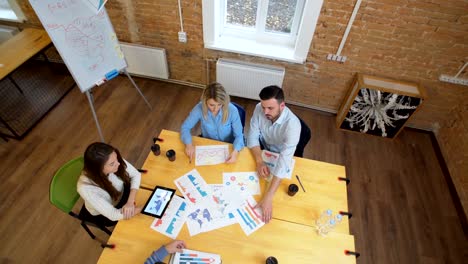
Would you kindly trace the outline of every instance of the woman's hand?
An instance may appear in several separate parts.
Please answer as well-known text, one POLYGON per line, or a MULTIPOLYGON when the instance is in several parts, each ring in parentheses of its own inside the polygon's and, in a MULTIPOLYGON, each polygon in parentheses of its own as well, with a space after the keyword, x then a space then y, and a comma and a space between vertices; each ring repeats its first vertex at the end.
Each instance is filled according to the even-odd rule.
POLYGON ((191 144, 187 144, 185 150, 186 155, 189 157, 190 161, 190 163, 193 159, 193 157, 195 150, 194 146, 191 144))
POLYGON ((233 150, 233 151, 228 157, 225 162, 228 163, 235 163, 237 159, 238 153, 240 153, 236 150, 233 150))
POLYGON ((136 214, 135 211, 135 205, 133 201, 128 201, 122 208, 122 213, 124 217, 124 219, 128 219, 132 217, 136 214))

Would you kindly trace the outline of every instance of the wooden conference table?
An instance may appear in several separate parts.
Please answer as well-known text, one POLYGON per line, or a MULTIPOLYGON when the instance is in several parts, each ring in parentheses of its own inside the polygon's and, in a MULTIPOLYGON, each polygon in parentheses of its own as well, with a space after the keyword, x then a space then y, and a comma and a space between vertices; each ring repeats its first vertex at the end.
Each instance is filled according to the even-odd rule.
MULTIPOLYGON (((346 219, 325 237, 318 236, 313 226, 313 222, 323 210, 331 209, 335 212, 342 210, 347 211, 346 184, 337 180, 337 177, 345 177, 345 169, 341 166, 295 157, 296 163, 293 175, 299 175, 306 191, 301 190, 293 197, 287 196, 286 189, 289 184, 298 182, 293 176, 291 180, 284 180, 274 198, 272 221, 247 237, 239 225, 233 225, 191 237, 185 224, 177 238, 185 240, 190 249, 220 254, 224 263, 264 263, 267 256, 274 256, 282 263, 356 263, 355 257, 344 255, 344 250, 354 251, 354 237, 349 234, 349 223, 346 219)), ((116 245, 115 249, 104 249, 98 263, 142 263, 156 249, 161 245, 168 243, 171 239, 151 229, 152 217, 141 214, 129 220, 119 221, 108 242, 116 245)), ((191 164, 184 153, 184 146, 180 139, 180 133, 163 130, 159 137, 165 141, 160 143, 161 155, 155 157, 151 151, 143 167, 149 172, 142 175, 141 187, 151 189, 158 185, 177 189, 173 181, 196 167, 193 160, 191 164), (176 150, 177 155, 176 160, 171 163, 165 156, 165 152, 170 149, 176 150)), ((236 164, 209 166, 200 166, 196 168, 208 184, 222 183, 222 172, 255 171, 255 162, 249 149, 245 148, 240 152, 236 164)), ((193 141, 195 145, 227 144, 194 136, 193 141)), ((137 196, 137 204, 144 204, 151 192, 141 188, 137 196)), ((262 192, 266 184, 260 180, 262 192)), ((257 195, 256 200, 261 198, 257 195)))
MULTIPOLYGON (((275 195, 273 203, 273 218, 311 226, 324 210, 330 209, 334 212, 343 211, 348 211, 346 182, 338 181, 337 177, 345 177, 345 167, 338 165, 295 157, 296 162, 291 179, 284 179, 275 195), (292 182, 299 186, 299 192, 293 197, 288 196, 287 189, 292 182), (299 176, 306 192, 302 191, 295 175, 299 176)), ((142 176, 141 186, 152 190, 156 185, 160 185, 176 189, 174 180, 195 168, 208 184, 222 184, 222 172, 243 172, 256 171, 256 165, 253 156, 248 148, 244 148, 239 154, 236 164, 222 164, 214 166, 195 166, 195 162, 189 163, 189 159, 185 154, 185 145, 181 142, 179 132, 163 130, 159 137, 165 141, 157 143, 161 146, 161 156, 155 156, 150 152, 143 166, 149 172, 142 176), (171 163, 165 155, 165 152, 170 149, 176 150, 176 160, 171 163)), ((198 145, 221 145, 226 143, 199 137, 193 137, 193 144, 198 145)), ((345 234, 349 234, 349 226, 348 219, 343 218, 343 223, 337 226, 335 230, 345 234)), ((266 186, 265 180, 261 180, 260 185, 263 192, 266 186)), ((258 195, 254 197, 258 202, 262 196, 258 195)), ((231 152, 233 145, 229 144, 231 152)))
MULTIPOLYGON (((237 224, 190 237, 186 224, 182 229, 177 238, 185 241, 189 249, 220 254, 224 264, 263 264, 268 256, 275 256, 281 264, 293 264, 332 263, 356 263, 355 257, 344 255, 344 249, 354 251, 354 236, 333 232, 326 237, 317 236, 314 227, 273 219, 250 236, 246 236, 241 227, 237 224)), ((117 245, 114 249, 104 249, 98 263, 107 263, 111 264, 122 263, 143 263, 150 254, 162 245, 169 243, 171 239, 151 229, 150 226, 154 218, 141 214, 129 220, 119 221, 108 242, 117 245)), ((140 189, 137 196, 137 203, 144 204, 152 192, 144 189, 140 189)), ((165 264, 170 259, 166 257, 165 264)))
POLYGON ((22 31, 1 45, 0 46, 0 80, 7 76, 25 62, 51 44, 51 40, 45 30, 31 28, 27 28, 22 31))

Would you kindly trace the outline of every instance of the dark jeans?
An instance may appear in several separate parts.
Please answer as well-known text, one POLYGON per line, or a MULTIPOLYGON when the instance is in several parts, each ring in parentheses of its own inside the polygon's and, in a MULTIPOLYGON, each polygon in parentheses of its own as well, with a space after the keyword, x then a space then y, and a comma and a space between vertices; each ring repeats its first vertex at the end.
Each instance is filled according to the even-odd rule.
MULTIPOLYGON (((112 221, 106 217, 102 215, 98 215, 94 216, 86 209, 85 205, 83 205, 80 211, 79 215, 80 219, 88 222, 97 224, 99 226, 103 226, 107 227, 114 226, 116 225, 118 221, 112 221)), ((123 195, 118 203, 115 207, 115 208, 119 209, 123 207, 126 203, 128 199, 130 191, 130 184, 125 184, 124 189, 123 195)))

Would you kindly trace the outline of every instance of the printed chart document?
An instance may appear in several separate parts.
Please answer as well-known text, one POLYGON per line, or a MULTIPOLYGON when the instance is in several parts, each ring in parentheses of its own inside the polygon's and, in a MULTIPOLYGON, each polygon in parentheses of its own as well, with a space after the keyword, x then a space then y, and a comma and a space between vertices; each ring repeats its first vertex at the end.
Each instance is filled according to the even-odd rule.
MULTIPOLYGON (((267 150, 262 150, 262 158, 265 164, 269 167, 270 171, 274 168, 275 168, 278 162, 280 156, 279 153, 272 152, 267 150)), ((295 164, 295 160, 293 158, 291 164, 289 167, 287 171, 287 176, 286 178, 290 179, 292 175, 292 173, 294 169, 295 164)))
POLYGON ((184 248, 182 253, 176 252, 171 258, 169 264, 221 264, 221 255, 209 253, 197 251, 185 249, 184 248))
POLYGON ((209 202, 211 195, 211 189, 196 169, 193 170, 180 177, 174 181, 177 187, 185 198, 188 204, 193 205, 201 203, 202 201, 209 202))
POLYGON ((223 173, 223 184, 226 186, 232 186, 238 189, 241 193, 245 193, 251 195, 257 195, 261 193, 259 182, 259 178, 256 172, 231 172, 227 173, 223 173))
POLYGON ((196 146, 195 153, 195 165, 198 166, 209 165, 213 165, 225 163, 225 162, 229 155, 229 150, 228 145, 211 145, 207 146, 196 146))
POLYGON ((187 204, 184 199, 178 196, 174 196, 171 201, 162 218, 158 219, 156 217, 151 226, 151 228, 162 234, 167 236, 175 240, 182 228, 186 220, 187 210, 187 204))
POLYGON ((262 220, 262 216, 263 214, 260 208, 255 209, 256 202, 251 195, 244 203, 244 204, 235 211, 235 216, 242 228, 246 235, 250 235, 252 233, 257 230, 265 224, 262 220))

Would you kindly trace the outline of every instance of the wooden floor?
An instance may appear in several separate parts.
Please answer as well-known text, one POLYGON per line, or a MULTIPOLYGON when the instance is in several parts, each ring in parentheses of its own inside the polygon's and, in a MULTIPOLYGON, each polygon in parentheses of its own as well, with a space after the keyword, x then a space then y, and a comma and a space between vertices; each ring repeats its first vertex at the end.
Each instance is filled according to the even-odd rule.
MULTIPOLYGON (((410 130, 403 131, 394 141, 335 130, 334 116, 298 107, 290 107, 312 128, 313 136, 305 151, 304 157, 344 165, 351 180, 348 190, 349 207, 354 215, 350 221, 351 233, 356 237, 356 248, 361 254, 357 262, 362 264, 387 263, 465 263, 468 256, 468 243, 463 231, 428 134, 410 130)), ((99 139, 86 97, 75 87, 22 141, 0 142, 0 240, 0 263, 96 263, 102 251, 97 242, 91 240, 77 222, 51 205, 48 200, 48 186, 53 173, 65 162, 81 154, 88 144, 99 139)), ((198 100, 202 90, 143 79, 135 79, 154 108, 150 111, 126 78, 118 77, 95 91, 95 104, 106 141, 119 148, 125 157, 137 167, 141 166, 150 150, 151 139, 163 129, 178 130, 183 120, 198 100)), ((245 107, 248 118, 252 114, 256 101, 234 98, 234 101, 245 107)))

